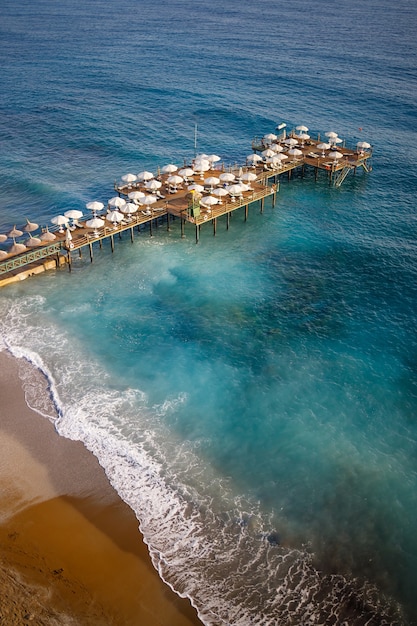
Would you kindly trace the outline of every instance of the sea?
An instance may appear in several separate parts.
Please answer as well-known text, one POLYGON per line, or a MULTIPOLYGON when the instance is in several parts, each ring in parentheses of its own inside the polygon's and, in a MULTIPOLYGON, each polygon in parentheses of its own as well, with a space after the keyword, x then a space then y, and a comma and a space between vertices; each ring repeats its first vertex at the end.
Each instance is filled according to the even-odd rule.
POLYGON ((193 225, 187 225, 182 239, 179 221, 121 239, 94 250, 94 261, 74 254, 72 267, 46 273, 0 289, 0 348, 25 359, 21 372, 28 404, 51 420, 50 401, 34 385, 33 365, 45 374, 58 415, 54 425, 60 435, 81 441, 98 459, 115 489, 134 511, 158 574, 179 596, 188 597, 206 626, 417 625, 417 172, 417 4, 412 0, 351 0, 346 4, 321 0, 200 1, 102 0, 2 0, 0 30, 0 233, 30 221, 46 227, 54 216, 97 200, 105 204, 123 175, 188 162, 198 153, 217 154, 225 166, 245 163, 254 137, 306 124, 313 139, 334 130, 349 148, 364 140, 372 145, 372 171, 350 174, 340 187, 331 186, 325 172, 282 175, 275 205, 268 198, 263 211, 251 204, 246 222, 242 210, 233 213, 229 226, 220 218, 215 237, 210 223, 202 228, 198 245, 193 225))

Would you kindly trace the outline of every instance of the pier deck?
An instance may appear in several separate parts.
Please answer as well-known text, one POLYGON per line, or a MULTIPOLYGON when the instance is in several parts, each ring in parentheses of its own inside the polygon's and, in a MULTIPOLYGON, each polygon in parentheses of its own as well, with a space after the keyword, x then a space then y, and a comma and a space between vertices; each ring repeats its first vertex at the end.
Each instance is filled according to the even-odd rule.
MULTIPOLYGON (((181 187, 172 189, 167 180, 168 174, 157 174, 162 186, 157 201, 149 208, 138 203, 137 211, 129 216, 125 216, 121 223, 115 224, 106 221, 104 226, 95 230, 87 227, 86 220, 78 220, 78 225, 71 230, 72 240, 68 246, 65 231, 54 230, 55 240, 17 254, 10 254, 0 259, 0 286, 52 268, 67 262, 71 269, 71 252, 78 251, 81 257, 83 247, 88 247, 91 261, 93 260, 93 244, 97 242, 101 246, 103 240, 110 239, 112 251, 114 250, 114 236, 129 230, 132 241, 135 227, 139 232, 142 227, 149 228, 150 233, 164 217, 169 231, 171 219, 179 219, 181 223, 181 236, 185 236, 185 224, 189 223, 195 225, 195 236, 198 243, 200 229, 203 224, 212 223, 215 235, 218 217, 226 216, 228 229, 230 213, 244 207, 246 221, 249 205, 258 202, 262 212, 265 198, 272 196, 275 205, 279 176, 287 172, 289 179, 293 170, 307 166, 314 168, 316 179, 320 169, 326 171, 331 185, 340 186, 347 175, 361 167, 366 171, 371 171, 368 162, 372 155, 372 151, 359 151, 337 146, 336 150, 342 155, 337 160, 329 158, 329 154, 319 149, 320 139, 311 139, 296 146, 300 153, 293 156, 288 153, 287 158, 276 165, 263 161, 259 164, 230 167, 226 170, 224 165, 215 167, 201 175, 197 173, 181 187), (195 182, 204 186, 206 195, 210 194, 210 187, 204 181, 210 177, 217 176, 226 171, 233 173, 238 181, 247 171, 256 175, 256 179, 251 182, 247 190, 234 197, 228 196, 227 200, 219 198, 219 202, 212 206, 205 206, 203 202, 197 202, 198 210, 194 210, 187 184, 195 182)), ((115 185, 115 189, 120 197, 127 199, 130 192, 137 190, 145 191, 144 183, 115 185)), ((254 153, 261 152, 267 147, 264 143, 253 140, 252 147, 254 153)), ((96 213, 105 220, 106 212, 96 213)))

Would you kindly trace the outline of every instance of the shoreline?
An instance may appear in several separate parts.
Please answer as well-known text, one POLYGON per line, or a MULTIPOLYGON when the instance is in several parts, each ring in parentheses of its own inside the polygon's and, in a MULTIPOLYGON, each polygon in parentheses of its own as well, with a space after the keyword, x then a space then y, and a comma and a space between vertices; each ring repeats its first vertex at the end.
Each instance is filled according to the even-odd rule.
POLYGON ((0 602, 0 621, 15 626, 33 621, 38 624, 102 625, 181 626, 202 625, 188 599, 179 598, 159 577, 152 564, 135 515, 110 484, 95 456, 80 442, 67 439, 59 435, 50 421, 27 406, 21 382, 18 375, 18 360, 3 350, 0 354, 0 390, 2 401, 0 407, 0 584, 2 591, 0 602))

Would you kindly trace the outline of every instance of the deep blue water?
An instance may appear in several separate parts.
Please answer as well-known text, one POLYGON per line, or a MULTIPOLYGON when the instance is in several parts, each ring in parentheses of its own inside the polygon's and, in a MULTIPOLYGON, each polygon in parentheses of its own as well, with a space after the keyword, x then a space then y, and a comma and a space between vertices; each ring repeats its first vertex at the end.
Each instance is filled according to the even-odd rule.
MULTIPOLYGON (((417 6, 411 1, 292 2, 220 3, 121 1, 114 4, 95 0, 77 8, 70 2, 3 0, 0 28, 1 75, 0 80, 0 233, 29 218, 46 226, 55 214, 113 196, 113 182, 126 174, 194 157, 194 127, 198 127, 198 151, 220 154, 226 164, 245 161, 253 137, 274 131, 278 123, 307 124, 313 137, 333 129, 352 147, 361 139, 374 145, 373 171, 348 177, 340 188, 329 187, 325 176, 282 179, 275 208, 267 202, 263 215, 253 206, 247 222, 236 212, 229 229, 220 221, 216 237, 208 225, 196 246, 192 227, 181 240, 178 224, 117 242, 114 256, 105 246, 90 260, 74 260, 73 272, 51 272, 0 291, 2 345, 30 360, 47 374, 61 415, 55 426, 61 434, 82 440, 96 454, 118 492, 134 508, 158 572, 179 594, 189 596, 206 625, 417 624, 417 538, 416 383, 417 222, 415 214, 417 6)), ((42 400, 31 387, 30 369, 22 369, 30 403, 43 411, 42 400)))

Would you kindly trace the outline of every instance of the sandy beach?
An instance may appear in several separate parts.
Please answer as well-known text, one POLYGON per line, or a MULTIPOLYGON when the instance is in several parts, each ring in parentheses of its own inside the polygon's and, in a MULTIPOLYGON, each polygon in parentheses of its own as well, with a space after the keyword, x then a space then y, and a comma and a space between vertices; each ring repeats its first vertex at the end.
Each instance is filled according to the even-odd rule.
POLYGON ((82 444, 59 436, 50 421, 28 408, 18 373, 19 362, 5 352, 0 352, 0 601, 0 623, 10 626, 32 623, 39 625, 102 625, 184 626, 201 624, 188 600, 179 598, 159 577, 151 563, 147 549, 141 538, 136 517, 111 486, 96 459, 82 444))

